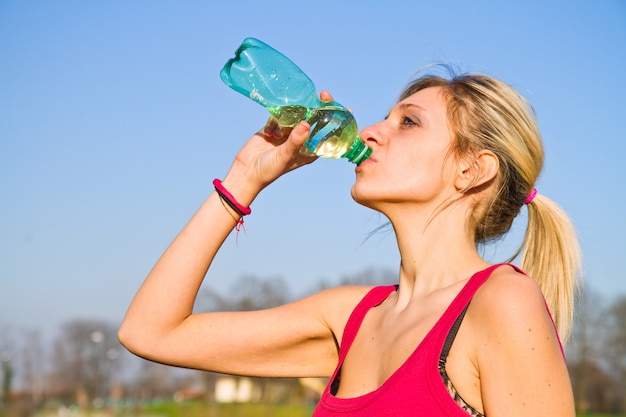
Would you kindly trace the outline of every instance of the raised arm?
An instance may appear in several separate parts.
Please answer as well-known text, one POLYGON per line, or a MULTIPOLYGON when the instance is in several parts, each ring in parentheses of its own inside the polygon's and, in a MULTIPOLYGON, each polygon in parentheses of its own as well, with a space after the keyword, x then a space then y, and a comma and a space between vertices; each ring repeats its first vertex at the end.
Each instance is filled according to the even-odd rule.
MULTIPOLYGON (((328 375, 336 362, 337 354, 335 333, 341 333, 349 313, 366 289, 355 287, 330 290, 284 306, 256 312, 226 312, 193 314, 192 309, 200 286, 218 250, 236 224, 238 217, 214 191, 202 205, 160 258, 141 286, 130 306, 119 331, 120 342, 131 352, 151 360, 174 365, 229 373, 264 376, 299 376, 328 375), (329 312, 325 307, 336 304, 336 309, 329 312)), ((262 189, 283 174, 311 162, 314 158, 301 155, 299 150, 308 134, 309 126, 305 123, 298 124, 285 140, 271 120, 265 129, 253 136, 240 151, 223 181, 224 186, 243 206, 248 206, 262 189)))

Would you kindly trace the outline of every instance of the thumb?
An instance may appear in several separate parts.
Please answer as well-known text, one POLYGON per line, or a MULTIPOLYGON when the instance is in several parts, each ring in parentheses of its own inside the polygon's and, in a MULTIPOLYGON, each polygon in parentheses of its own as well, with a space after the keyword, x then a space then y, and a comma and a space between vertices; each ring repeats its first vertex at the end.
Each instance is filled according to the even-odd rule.
POLYGON ((294 127, 289 136, 285 144, 285 146, 290 149, 288 150, 295 151, 299 150, 307 139, 310 132, 310 125, 305 121, 299 123, 294 127))
POLYGON ((276 158, 275 162, 282 167, 283 172, 287 172, 312 162, 318 157, 316 156, 307 154, 300 151, 308 137, 310 132, 310 125, 306 122, 300 122, 294 127, 286 141, 277 149, 276 158))

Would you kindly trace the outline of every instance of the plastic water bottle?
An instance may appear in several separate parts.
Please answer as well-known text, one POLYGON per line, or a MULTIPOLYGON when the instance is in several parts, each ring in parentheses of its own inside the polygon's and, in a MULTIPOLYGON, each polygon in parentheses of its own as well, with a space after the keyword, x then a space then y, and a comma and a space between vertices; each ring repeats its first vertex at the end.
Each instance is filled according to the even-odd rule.
POLYGON ((359 137, 355 118, 349 110, 337 102, 323 102, 318 99, 314 84, 300 68, 285 56, 260 40, 248 37, 235 52, 235 57, 228 60, 220 73, 220 77, 228 86, 265 107, 278 121, 281 127, 292 127, 305 120, 311 125, 311 132, 303 146, 301 152, 327 158, 345 158, 358 165, 370 156, 371 150, 359 137))

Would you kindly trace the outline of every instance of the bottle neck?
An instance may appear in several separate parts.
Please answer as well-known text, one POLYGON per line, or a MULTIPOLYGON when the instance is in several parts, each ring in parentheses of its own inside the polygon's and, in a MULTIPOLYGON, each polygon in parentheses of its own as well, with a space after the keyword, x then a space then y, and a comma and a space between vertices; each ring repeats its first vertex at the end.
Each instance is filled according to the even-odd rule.
POLYGON ((357 137, 349 150, 345 154, 340 157, 347 158, 351 162, 358 166, 364 161, 368 159, 371 155, 372 151, 361 139, 357 137))

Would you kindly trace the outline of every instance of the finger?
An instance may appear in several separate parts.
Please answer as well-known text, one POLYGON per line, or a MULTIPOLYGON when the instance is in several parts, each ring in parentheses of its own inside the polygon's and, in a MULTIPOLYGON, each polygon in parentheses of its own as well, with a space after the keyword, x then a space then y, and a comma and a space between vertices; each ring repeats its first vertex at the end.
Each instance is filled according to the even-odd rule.
POLYGON ((326 90, 322 90, 320 93, 320 99, 323 101, 333 101, 333 96, 326 90))
POLYGON ((278 125, 277 121, 274 117, 270 117, 266 123, 263 129, 263 132, 265 136, 269 138, 273 137, 275 131, 278 125))
POLYGON ((286 138, 290 132, 284 128, 280 126, 276 118, 270 117, 264 127, 263 132, 267 140, 268 139, 279 139, 286 138))

